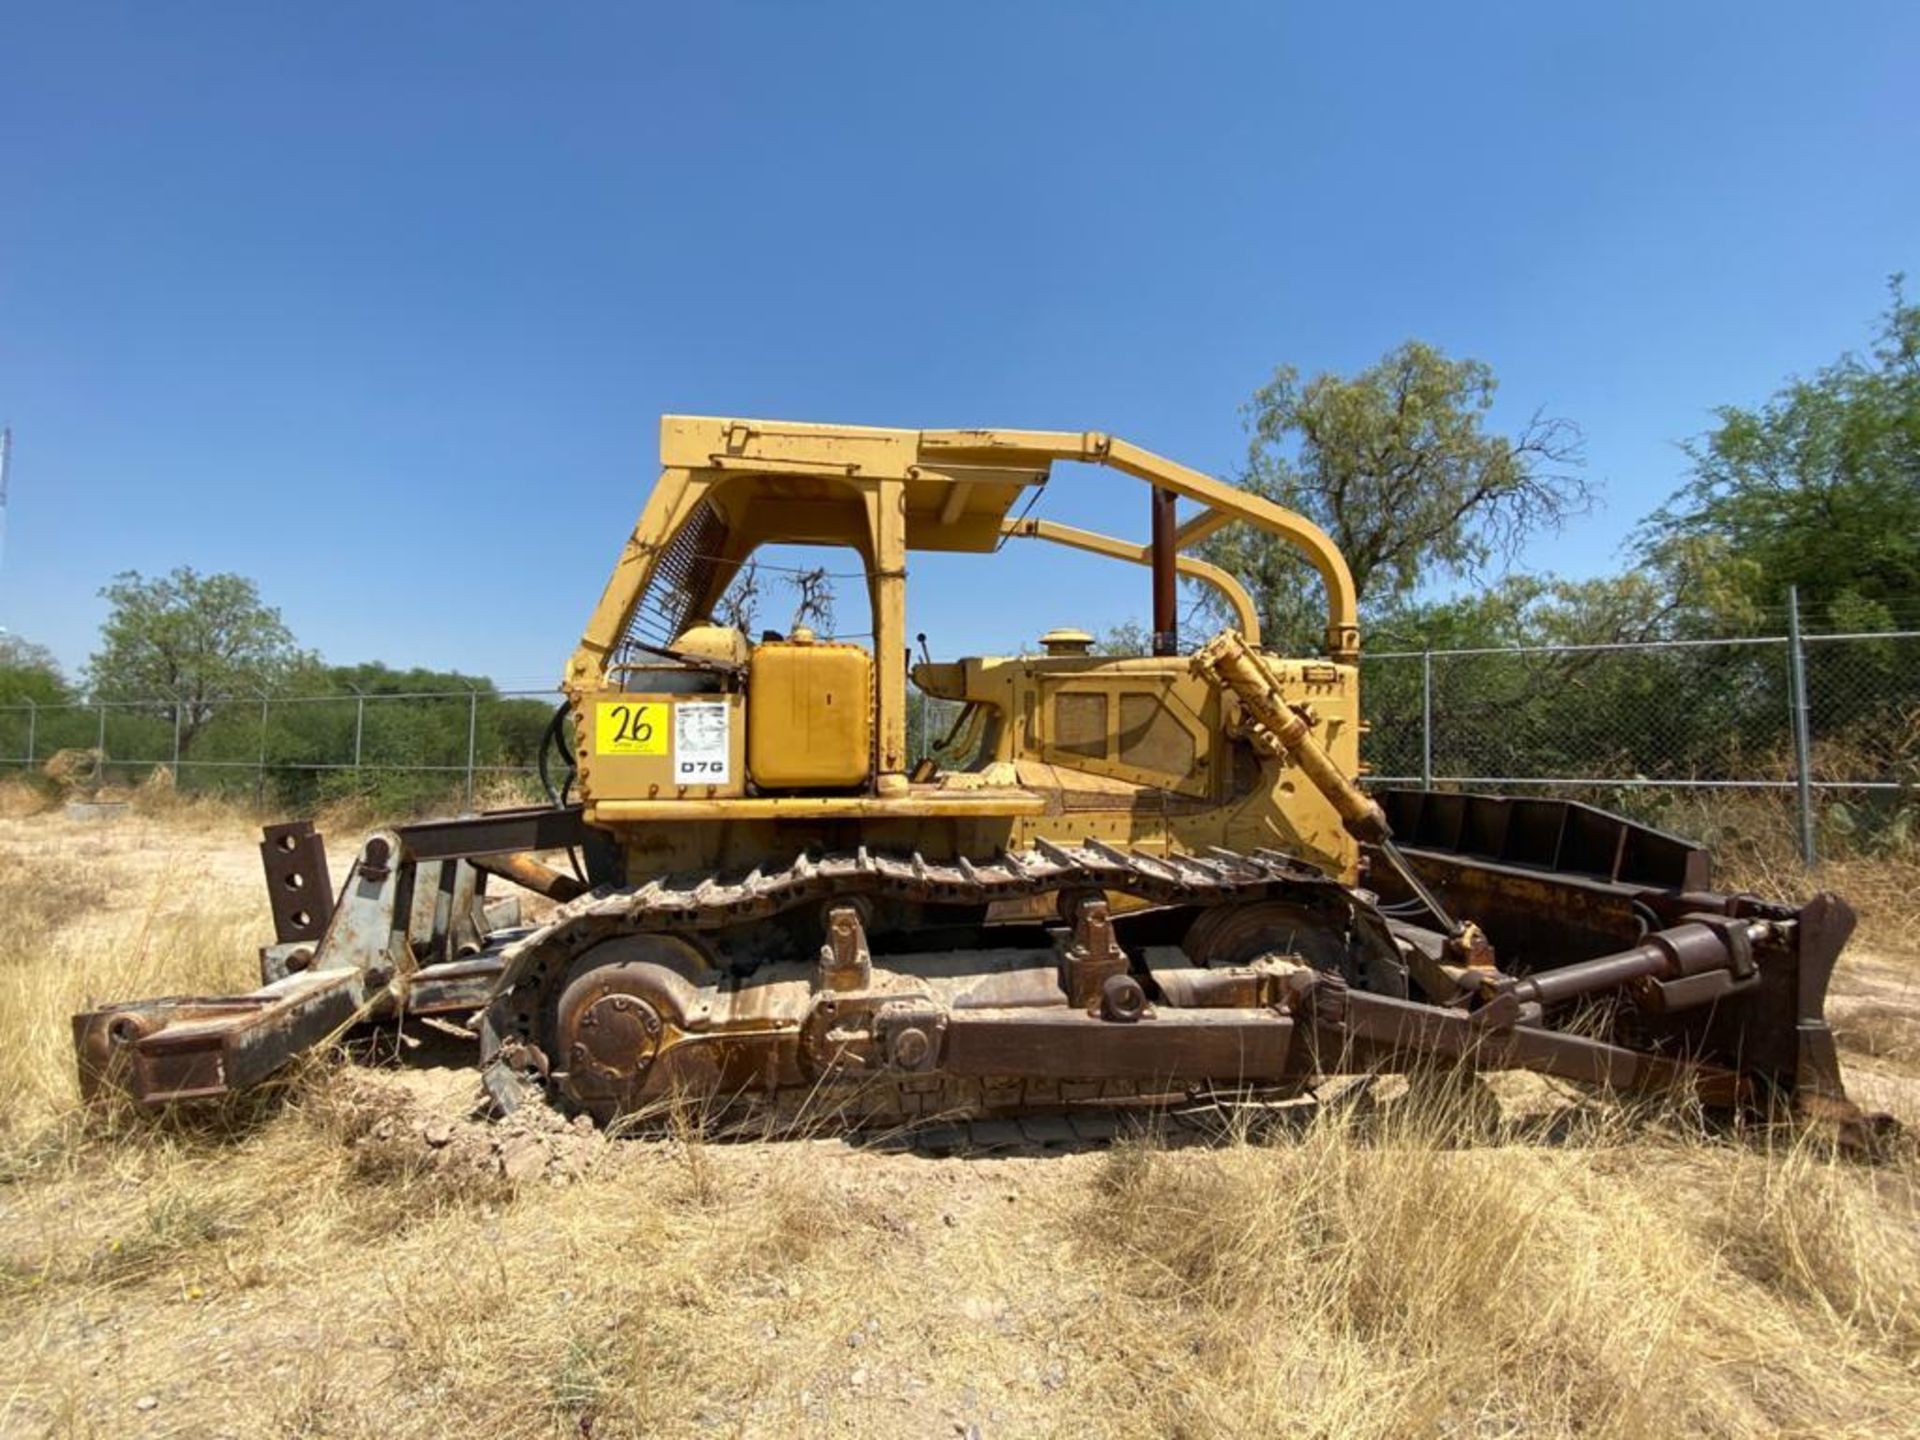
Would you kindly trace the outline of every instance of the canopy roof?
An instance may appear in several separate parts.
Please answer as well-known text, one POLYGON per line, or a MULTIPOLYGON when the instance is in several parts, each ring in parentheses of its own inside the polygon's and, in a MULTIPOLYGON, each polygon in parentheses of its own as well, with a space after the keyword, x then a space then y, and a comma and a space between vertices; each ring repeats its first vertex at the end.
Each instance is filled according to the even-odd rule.
POLYGON ((709 497, 737 534, 751 529, 757 543, 845 543, 864 548, 867 531, 863 495, 879 481, 900 481, 905 507, 905 543, 910 550, 990 552, 999 546, 1004 522, 1027 489, 1047 483, 1050 458, 1024 455, 1010 462, 990 453, 976 456, 928 440, 941 434, 972 435, 980 432, 936 432, 669 415, 661 423, 662 467, 717 472, 709 497))

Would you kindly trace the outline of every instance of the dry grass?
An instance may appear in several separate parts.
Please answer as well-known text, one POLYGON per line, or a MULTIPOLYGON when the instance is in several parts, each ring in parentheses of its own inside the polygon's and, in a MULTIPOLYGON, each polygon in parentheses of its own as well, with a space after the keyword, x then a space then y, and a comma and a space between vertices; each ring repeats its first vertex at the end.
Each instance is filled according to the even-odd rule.
MULTIPOLYGON (((0 1070, 9 1095, 0 1145, 0 1432, 339 1436, 924 1435, 1044 1436, 1882 1434, 1910 1431, 1920 1405, 1920 1169, 1837 1164, 1808 1145, 1708 1142, 1675 1118, 1631 1117, 1529 1081, 1527 1119, 1471 1128, 1427 1090, 1324 1118, 1272 1142, 982 1160, 932 1160, 815 1142, 715 1145, 693 1135, 603 1146, 581 1180, 561 1186, 419 1165, 370 1141, 387 1110, 458 1114, 467 1079, 397 1071, 346 1086, 311 1076, 279 1101, 201 1123, 108 1132, 76 1115, 64 1017, 88 998, 246 985, 264 920, 245 826, 193 813, 92 829, 47 816, 0 822, 0 1070)), ((1859 1046, 1908 1044, 1908 1015, 1882 997, 1859 1046)), ((1501 1087, 1511 1117, 1523 1091, 1501 1087)))
POLYGON ((1920 852, 1910 844, 1864 849, 1858 841, 1823 826, 1816 838, 1816 851, 1823 859, 1812 875, 1804 870, 1798 853, 1794 798, 1785 792, 1701 791, 1697 792, 1658 792, 1658 811, 1646 817, 1654 824, 1706 844, 1715 857, 1714 887, 1724 890, 1746 890, 1773 898, 1803 900, 1816 889, 1828 889, 1845 896, 1861 916, 1859 939, 1870 947, 1914 953, 1920 945, 1920 852))
POLYGON ((257 947, 261 941, 262 906, 249 847, 247 822, 227 811, 189 807, 163 820, 139 817, 115 823, 73 822, 51 815, 0 822, 0 1092, 8 1097, 0 1116, 0 1134, 14 1133, 69 1110, 77 1098, 67 1017, 92 1002, 150 994, 217 993, 258 985, 257 947))
POLYGON ((1397 1436, 1462 1430, 1477 1434, 1882 1433, 1912 1405, 1920 1298, 1912 1175, 1874 1176, 1798 1150, 1754 1157, 1639 1128, 1601 1126, 1577 1146, 1507 1143, 1461 1150, 1438 1144, 1446 1118, 1421 1105, 1367 1138, 1341 1123, 1317 1123, 1297 1144, 1194 1155, 1112 1155, 1089 1217, 1092 1255, 1128 1265, 1132 1295, 1158 1303, 1120 1306, 1116 1316, 1179 1363, 1179 1384, 1141 1387, 1136 1401, 1154 1414, 1150 1432, 1201 1436, 1276 1433, 1397 1436))

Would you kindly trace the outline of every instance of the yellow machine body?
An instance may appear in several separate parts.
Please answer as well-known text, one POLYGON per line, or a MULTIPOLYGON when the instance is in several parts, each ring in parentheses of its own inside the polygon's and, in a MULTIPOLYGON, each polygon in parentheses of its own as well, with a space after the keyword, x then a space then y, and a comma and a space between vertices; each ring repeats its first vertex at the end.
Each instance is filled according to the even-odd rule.
POLYGON ((1319 528, 1284 508, 1099 432, 897 430, 668 415, 661 426, 662 472, 567 671, 586 821, 615 837, 627 877, 750 866, 809 847, 869 843, 945 858, 1083 838, 1171 853, 1280 848, 1350 882, 1358 876, 1359 847, 1335 806, 1288 753, 1261 744, 1234 691, 1181 655, 1105 658, 1053 638, 1040 653, 919 664, 911 677, 926 694, 964 703, 967 717, 940 762, 908 773, 906 586, 911 551, 994 552, 1010 541, 1035 539, 1153 567, 1155 547, 1012 513, 1061 459, 1106 466, 1145 483, 1161 501, 1197 504, 1164 541, 1157 570, 1209 586, 1287 705, 1308 707, 1314 744, 1343 778, 1359 775, 1358 624, 1346 562, 1319 528), (713 620, 729 584, 763 544, 844 546, 866 571, 872 649, 796 635, 757 642, 713 620), (1184 552, 1230 522, 1250 523, 1295 545, 1320 575, 1329 601, 1325 659, 1283 660, 1263 653, 1256 608, 1235 578, 1184 552), (600 744, 598 713, 627 688, 636 700, 691 688, 671 703, 726 701, 746 754, 717 780, 690 775, 669 756, 610 753, 600 744))

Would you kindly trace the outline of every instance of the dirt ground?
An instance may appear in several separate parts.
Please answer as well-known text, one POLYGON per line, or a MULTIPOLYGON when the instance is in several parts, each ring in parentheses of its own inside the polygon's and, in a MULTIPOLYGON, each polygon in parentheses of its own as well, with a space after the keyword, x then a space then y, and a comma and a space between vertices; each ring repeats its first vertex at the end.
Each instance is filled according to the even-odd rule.
MULTIPOLYGON (((1627 1116, 1560 1083, 1506 1076, 1490 1091, 1506 1123, 1465 1125, 1403 1089, 1254 1135, 944 1158, 833 1138, 717 1144, 689 1128, 615 1141, 538 1108, 502 1126, 474 1118, 475 1079, 431 1042, 387 1066, 310 1065, 274 1095, 196 1123, 128 1124, 85 1116, 75 1105, 66 1016, 92 999, 247 987, 268 923, 249 826, 214 811, 91 826, 39 815, 0 822, 0 1316, 0 1433, 72 1435, 1026 1436, 1920 1434, 1920 1166, 1849 1164, 1787 1134, 1706 1138, 1673 1116, 1627 1116)), ((1830 1002, 1856 1096, 1920 1125, 1920 956, 1870 919, 1830 1002)), ((1875 876, 1873 893, 1910 893, 1904 879, 1875 876)))

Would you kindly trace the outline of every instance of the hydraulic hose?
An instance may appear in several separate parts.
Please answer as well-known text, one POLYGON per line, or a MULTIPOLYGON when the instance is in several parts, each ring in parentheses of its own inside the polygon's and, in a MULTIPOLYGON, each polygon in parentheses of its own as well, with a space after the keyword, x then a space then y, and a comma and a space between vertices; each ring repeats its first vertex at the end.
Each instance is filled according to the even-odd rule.
MULTIPOLYGON (((571 788, 579 772, 569 747, 565 743, 564 728, 571 711, 571 703, 563 701, 556 709, 543 735, 536 757, 536 767, 542 787, 549 801, 555 808, 564 809, 569 804, 571 788), (549 767, 549 751, 557 752, 565 759, 566 773, 558 789, 554 786, 549 767)), ((590 885, 577 847, 569 846, 566 853, 576 880, 583 886, 590 885)))
POLYGON ((570 712, 570 702, 562 702, 556 709, 543 735, 536 757, 538 777, 549 802, 557 808, 564 808, 564 789, 556 790, 549 770, 549 750, 558 751, 566 760, 568 786, 577 771, 573 758, 564 745, 563 729, 570 712))

